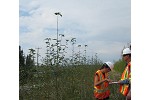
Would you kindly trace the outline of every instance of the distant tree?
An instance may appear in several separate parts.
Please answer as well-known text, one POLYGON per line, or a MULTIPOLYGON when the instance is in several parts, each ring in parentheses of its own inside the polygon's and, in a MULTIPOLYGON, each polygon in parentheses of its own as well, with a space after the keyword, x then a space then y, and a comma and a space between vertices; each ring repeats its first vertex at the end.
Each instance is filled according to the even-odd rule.
POLYGON ((26 67, 30 67, 34 66, 34 62, 32 58, 32 55, 28 54, 30 55, 27 55, 26 60, 26 67))
POLYGON ((25 83, 26 83, 27 76, 27 72, 25 68, 25 57, 23 53, 23 50, 21 50, 21 46, 19 46, 19 84, 21 85, 25 83))
POLYGON ((35 52, 34 54, 35 51, 32 49, 30 49, 30 54, 25 57, 23 51, 22 49, 21 51, 21 46, 19 46, 19 85, 22 85, 27 83, 29 79, 30 80, 33 76, 33 71, 37 71, 33 69, 34 63, 34 56, 35 52))
POLYGON ((20 66, 24 67, 25 65, 25 58, 23 52, 23 50, 21 50, 21 46, 19 46, 19 66, 22 67, 20 66))
POLYGON ((29 49, 29 59, 30 57, 32 61, 30 62, 33 62, 33 66, 34 64, 35 54, 36 54, 34 49, 30 48, 32 49, 29 49))

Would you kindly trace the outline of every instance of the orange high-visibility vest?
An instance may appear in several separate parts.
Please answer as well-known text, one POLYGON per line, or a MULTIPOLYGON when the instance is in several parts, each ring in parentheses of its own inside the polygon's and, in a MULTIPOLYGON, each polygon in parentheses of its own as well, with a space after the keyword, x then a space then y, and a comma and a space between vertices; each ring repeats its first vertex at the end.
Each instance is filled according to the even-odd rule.
MULTIPOLYGON (((130 80, 130 84, 131 83, 131 62, 129 62, 124 71, 122 74, 121 80, 128 79, 130 80)), ((129 84, 122 84, 124 85, 120 85, 120 89, 119 89, 121 93, 125 96, 127 96, 128 93, 130 88, 129 85, 129 84)))
MULTIPOLYGON (((97 86, 94 86, 94 97, 98 99, 102 99, 107 98, 110 94, 110 90, 108 88, 109 83, 107 82, 103 82, 103 83, 97 86)), ((105 78, 104 76, 100 70, 98 70, 95 74, 96 77, 97 74, 99 82, 101 80, 105 80, 103 79, 108 78, 108 74, 106 72, 105 74, 105 78)), ((95 79, 95 77, 93 78, 95 79)))

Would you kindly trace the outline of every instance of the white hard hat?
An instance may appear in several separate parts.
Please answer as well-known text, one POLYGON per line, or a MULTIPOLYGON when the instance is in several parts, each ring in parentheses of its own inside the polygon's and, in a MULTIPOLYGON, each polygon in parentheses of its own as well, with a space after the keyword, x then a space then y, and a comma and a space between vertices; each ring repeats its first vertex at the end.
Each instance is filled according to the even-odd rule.
POLYGON ((122 55, 129 54, 131 54, 131 52, 130 48, 125 48, 122 53, 122 55))
POLYGON ((105 62, 109 67, 112 71, 114 67, 113 63, 109 62, 105 62))

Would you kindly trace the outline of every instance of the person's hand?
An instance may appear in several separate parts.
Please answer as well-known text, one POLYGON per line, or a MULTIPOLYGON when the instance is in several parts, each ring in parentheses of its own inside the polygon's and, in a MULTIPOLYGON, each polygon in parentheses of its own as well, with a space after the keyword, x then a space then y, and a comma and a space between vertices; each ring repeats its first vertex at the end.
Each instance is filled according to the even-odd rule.
POLYGON ((120 80, 119 79, 118 84, 122 84, 122 80, 120 80))
POLYGON ((110 81, 109 84, 112 84, 112 81, 110 81))
POLYGON ((119 80, 118 83, 121 84, 129 84, 129 80, 127 79, 123 80, 119 80))
POLYGON ((115 82, 111 80, 110 79, 109 84, 112 84, 112 82, 115 82))
POLYGON ((111 82, 113 81, 109 79, 105 79, 106 82, 111 82))

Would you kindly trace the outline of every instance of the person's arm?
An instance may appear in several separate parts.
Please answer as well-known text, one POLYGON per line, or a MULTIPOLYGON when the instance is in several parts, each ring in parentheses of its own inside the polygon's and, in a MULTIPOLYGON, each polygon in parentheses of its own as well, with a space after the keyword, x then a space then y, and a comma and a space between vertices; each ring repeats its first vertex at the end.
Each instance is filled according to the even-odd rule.
POLYGON ((97 75, 95 76, 94 85, 97 86, 101 84, 106 81, 110 82, 109 81, 111 80, 107 79, 106 79, 98 81, 98 76, 97 75))
POLYGON ((129 74, 129 84, 131 84, 131 71, 129 74))
POLYGON ((128 74, 128 78, 127 78, 123 80, 119 80, 118 83, 121 84, 131 84, 131 72, 128 74))
POLYGON ((126 100, 131 100, 131 89, 130 89, 126 97, 128 99, 126 100))
POLYGON ((129 77, 127 79, 121 80, 118 81, 119 84, 131 84, 131 73, 129 73, 129 77))
POLYGON ((130 82, 130 80, 129 79, 125 79, 123 80, 119 80, 118 83, 121 84, 129 84, 130 82))

